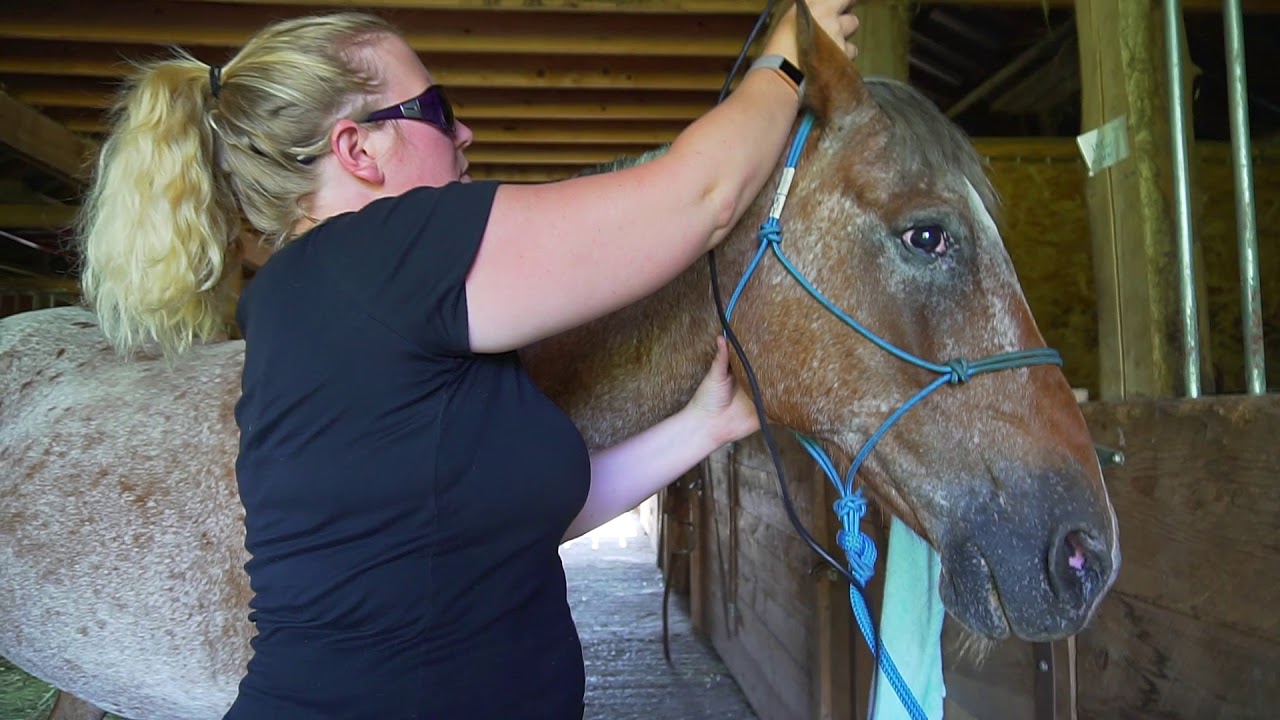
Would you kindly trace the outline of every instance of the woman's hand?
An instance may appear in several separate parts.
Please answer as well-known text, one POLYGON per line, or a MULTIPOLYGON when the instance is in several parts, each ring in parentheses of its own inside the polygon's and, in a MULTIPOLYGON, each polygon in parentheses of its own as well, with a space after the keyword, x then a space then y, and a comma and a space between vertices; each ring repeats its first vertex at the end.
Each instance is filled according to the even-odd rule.
MULTIPOLYGON (((857 0, 806 0, 810 12, 818 26, 830 36, 844 51, 849 59, 856 58, 858 51, 856 45, 849 39, 859 27, 859 20, 852 12, 852 6, 857 0)), ((778 21, 765 45, 764 54, 780 54, 798 65, 798 50, 796 44, 796 8, 793 4, 778 21)))
POLYGON ((719 446, 748 436, 760 429, 757 413, 751 398, 738 386, 729 370, 729 356, 726 340, 722 336, 717 338, 717 352, 710 368, 686 407, 708 430, 719 446))

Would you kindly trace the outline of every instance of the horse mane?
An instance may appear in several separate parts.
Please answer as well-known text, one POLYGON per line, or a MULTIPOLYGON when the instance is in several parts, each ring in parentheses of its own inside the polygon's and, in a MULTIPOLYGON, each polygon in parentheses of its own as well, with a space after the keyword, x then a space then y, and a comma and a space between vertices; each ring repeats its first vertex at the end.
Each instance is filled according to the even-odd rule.
MULTIPOLYGON (((866 77, 864 82, 872 98, 889 119, 890 142, 899 161, 932 177, 947 177, 958 173, 967 179, 979 195, 987 211, 998 225, 1002 224, 1000 199, 986 172, 985 164, 967 135, 938 109, 934 103, 909 84, 885 77, 866 77)), ((645 163, 666 153, 669 143, 642 153, 627 155, 581 170, 577 177, 624 169, 645 163)))
POLYGON ((900 162, 931 177, 944 177, 960 174, 970 182, 980 197, 987 211, 997 224, 1001 224, 1000 199, 987 174, 984 162, 965 133, 939 110, 933 102, 909 84, 892 79, 875 77, 864 80, 870 94, 889 119, 891 147, 900 162))
POLYGON ((671 145, 667 143, 652 149, 636 154, 620 156, 610 161, 587 167, 576 173, 575 177, 580 177, 615 171, 641 165, 663 155, 671 145))

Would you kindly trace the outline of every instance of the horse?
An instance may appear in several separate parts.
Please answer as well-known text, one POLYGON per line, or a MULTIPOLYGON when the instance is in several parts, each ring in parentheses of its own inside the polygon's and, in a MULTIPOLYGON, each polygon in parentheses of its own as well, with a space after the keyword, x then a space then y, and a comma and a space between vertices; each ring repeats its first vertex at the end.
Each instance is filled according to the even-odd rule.
MULTIPOLYGON (((19 314, 0 321, 0 565, 0 655, 79 701, 83 717, 216 719, 230 706, 251 651, 244 533, 234 471, 238 432, 233 418, 245 346, 234 340, 201 344, 175 359, 145 353, 126 362, 115 356, 87 308, 60 308, 19 314)), ((788 258, 830 300, 898 347, 924 358, 974 357, 1045 345, 1021 290, 998 227, 998 199, 968 138, 919 93, 902 83, 867 78, 801 13, 798 35, 813 136, 802 150, 783 217, 788 258)), ((983 375, 926 397, 885 435, 860 472, 868 493, 934 547, 942 559, 941 595, 952 617, 976 636, 1047 641, 1084 628, 1115 579, 1120 561, 1117 524, 1086 424, 1065 376, 1057 365, 1037 365, 983 375)), ((734 308, 731 326, 755 369, 768 422, 814 438, 845 466, 886 415, 930 381, 930 374, 868 342, 826 311, 777 263, 761 262, 734 308)), ((570 414, 592 448, 611 444, 674 411, 688 399, 711 361, 721 320, 710 295, 710 270, 699 262, 666 287, 631 307, 521 351, 522 360, 542 390, 570 414)), ((766 187, 715 256, 720 275, 741 278, 759 247, 755 230, 771 210, 774 185, 766 187)))

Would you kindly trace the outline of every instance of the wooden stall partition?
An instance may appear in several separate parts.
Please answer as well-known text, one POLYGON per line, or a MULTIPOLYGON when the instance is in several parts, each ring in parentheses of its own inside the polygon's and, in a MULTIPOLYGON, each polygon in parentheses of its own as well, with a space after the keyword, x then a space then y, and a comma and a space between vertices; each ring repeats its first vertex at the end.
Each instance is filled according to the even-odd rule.
POLYGON ((1078 698, 1080 719, 1242 720, 1274 717, 1280 702, 1280 619, 1273 602, 1280 593, 1280 492, 1279 395, 1261 396, 1222 396, 1196 399, 1089 403, 1083 408, 1096 442, 1124 451, 1124 465, 1107 469, 1108 488, 1117 514, 1123 559, 1117 584, 1104 601, 1094 622, 1078 636, 1078 698))
MULTIPOLYGON (((830 580, 817 564, 819 559, 793 529, 785 511, 772 461, 760 433, 725 448, 706 460, 698 496, 696 543, 692 559, 690 604, 695 630, 708 639, 724 661, 761 720, 791 720, 822 717, 849 718, 852 693, 847 664, 850 655, 847 623, 833 634, 827 624, 849 616, 847 590, 843 608, 831 603, 830 580)), ((788 433, 775 431, 787 483, 797 514, 826 546, 822 515, 831 513, 830 507, 817 507, 813 498, 822 496, 815 486, 826 482, 804 450, 788 433)))

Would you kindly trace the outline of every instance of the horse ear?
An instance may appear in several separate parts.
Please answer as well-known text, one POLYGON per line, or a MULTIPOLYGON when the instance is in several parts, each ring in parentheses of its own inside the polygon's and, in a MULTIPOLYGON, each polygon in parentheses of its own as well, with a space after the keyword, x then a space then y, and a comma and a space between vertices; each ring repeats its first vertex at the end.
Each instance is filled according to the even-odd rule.
POLYGON ((805 76, 805 92, 804 103, 811 108, 818 120, 825 121, 840 111, 848 111, 871 100, 861 76, 854 65, 834 39, 818 26, 804 0, 797 0, 796 31, 801 69, 805 76))

